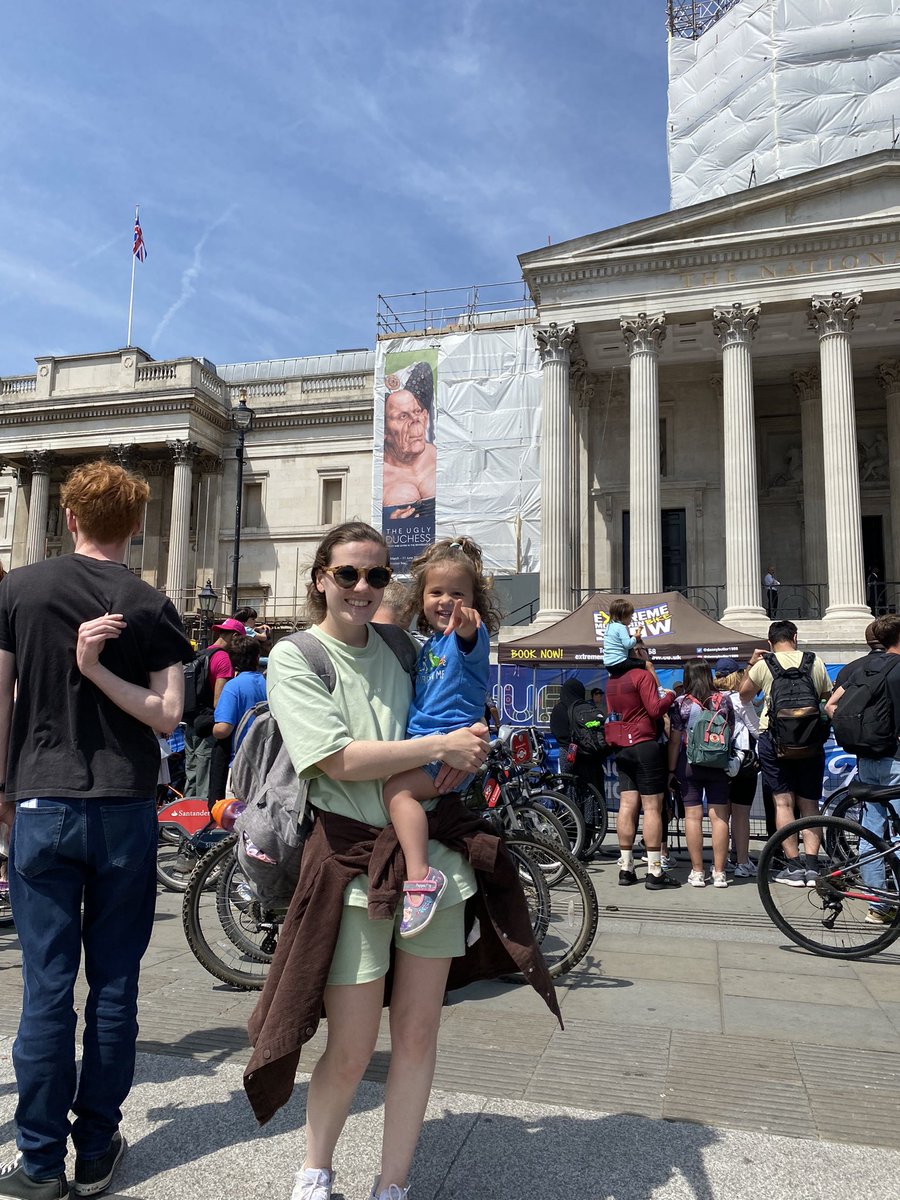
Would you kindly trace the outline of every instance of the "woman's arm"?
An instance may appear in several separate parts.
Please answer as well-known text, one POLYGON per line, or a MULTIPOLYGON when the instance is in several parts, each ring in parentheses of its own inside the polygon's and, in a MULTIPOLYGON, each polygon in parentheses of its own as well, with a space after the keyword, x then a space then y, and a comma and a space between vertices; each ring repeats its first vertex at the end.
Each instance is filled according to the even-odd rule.
POLYGON ((428 735, 397 742, 353 741, 341 749, 321 760, 316 764, 325 775, 336 781, 366 781, 386 778, 434 761, 442 762, 452 769, 468 773, 476 771, 486 757, 488 746, 486 725, 480 723, 444 734, 428 735))

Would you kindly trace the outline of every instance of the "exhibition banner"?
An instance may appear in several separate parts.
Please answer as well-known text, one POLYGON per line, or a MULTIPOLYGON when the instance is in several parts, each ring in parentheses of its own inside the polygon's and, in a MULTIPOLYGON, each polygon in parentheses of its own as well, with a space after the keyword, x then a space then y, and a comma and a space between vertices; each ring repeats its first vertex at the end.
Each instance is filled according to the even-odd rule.
POLYGON ((540 365, 529 324, 509 328, 433 334, 426 338, 381 338, 376 347, 373 458, 373 523, 382 529, 391 547, 392 564, 400 574, 420 551, 437 538, 465 534, 480 544, 488 570, 513 574, 539 570, 540 508, 540 365))

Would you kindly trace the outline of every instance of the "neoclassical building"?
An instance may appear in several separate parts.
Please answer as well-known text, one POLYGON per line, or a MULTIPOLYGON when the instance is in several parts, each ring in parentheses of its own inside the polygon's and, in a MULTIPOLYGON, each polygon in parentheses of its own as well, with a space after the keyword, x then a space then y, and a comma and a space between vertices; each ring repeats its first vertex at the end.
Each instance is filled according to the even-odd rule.
POLYGON ((368 516, 371 501, 372 376, 374 355, 368 351, 215 368, 208 361, 189 358, 158 362, 138 348, 68 357, 39 357, 34 375, 0 378, 0 557, 6 567, 32 562, 72 549, 59 506, 59 486, 73 464, 107 456, 144 473, 152 487, 142 531, 130 544, 128 566, 148 582, 166 591, 182 613, 194 613, 197 590, 209 579, 220 596, 219 612, 230 611, 236 507, 236 436, 231 416, 241 394, 253 412, 253 425, 245 440, 238 602, 256 605, 271 620, 291 624, 302 610, 305 571, 324 528, 348 515, 368 516))
POLYGON ((856 641, 875 608, 900 604, 900 550, 900 152, 886 150, 521 255, 520 264, 539 313, 536 335, 542 360, 542 535, 539 621, 556 620, 593 587, 629 588, 641 594, 676 588, 732 626, 757 633, 766 627, 761 578, 770 565, 782 582, 780 614, 809 620, 804 636, 827 646, 856 641))

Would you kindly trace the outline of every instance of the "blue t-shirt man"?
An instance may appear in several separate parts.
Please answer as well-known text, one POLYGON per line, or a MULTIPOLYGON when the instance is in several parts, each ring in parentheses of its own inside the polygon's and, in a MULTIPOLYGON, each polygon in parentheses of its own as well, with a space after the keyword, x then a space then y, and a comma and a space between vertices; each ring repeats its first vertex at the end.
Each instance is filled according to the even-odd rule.
MULTIPOLYGON (((246 712, 258 702, 266 700, 266 682, 263 673, 254 671, 243 671, 225 683, 215 710, 214 719, 216 723, 222 722, 230 725, 235 729, 246 712)), ((231 762, 241 742, 235 743, 232 734, 231 762)), ((250 720, 241 734, 242 741, 252 722, 250 720)))
POLYGON ((461 647, 456 632, 442 635, 434 634, 426 641, 419 654, 415 694, 408 717, 407 735, 411 737, 450 731, 484 721, 484 700, 489 678, 490 637, 483 623, 477 630, 474 647, 468 653, 461 647))

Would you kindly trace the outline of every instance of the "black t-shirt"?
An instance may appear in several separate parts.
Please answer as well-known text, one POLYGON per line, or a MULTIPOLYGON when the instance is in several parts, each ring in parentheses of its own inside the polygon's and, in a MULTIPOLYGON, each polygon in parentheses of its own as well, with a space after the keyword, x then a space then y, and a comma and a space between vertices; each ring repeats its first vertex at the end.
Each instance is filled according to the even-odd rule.
POLYGON ((866 655, 850 662, 842 667, 835 678, 835 688, 840 687, 846 687, 849 680, 852 675, 861 664, 869 665, 874 663, 877 665, 876 660, 883 659, 885 651, 880 649, 877 650, 873 649, 866 655))
POLYGON ((72 553, 11 571, 0 584, 0 648, 16 656, 17 685, 8 758, 6 799, 17 800, 41 796, 152 797, 161 763, 157 740, 151 729, 120 709, 78 671, 75 655, 78 625, 107 613, 121 613, 128 624, 119 637, 106 642, 99 661, 120 678, 147 688, 151 673, 191 659, 193 652, 174 607, 160 592, 135 577, 124 565, 72 553))

